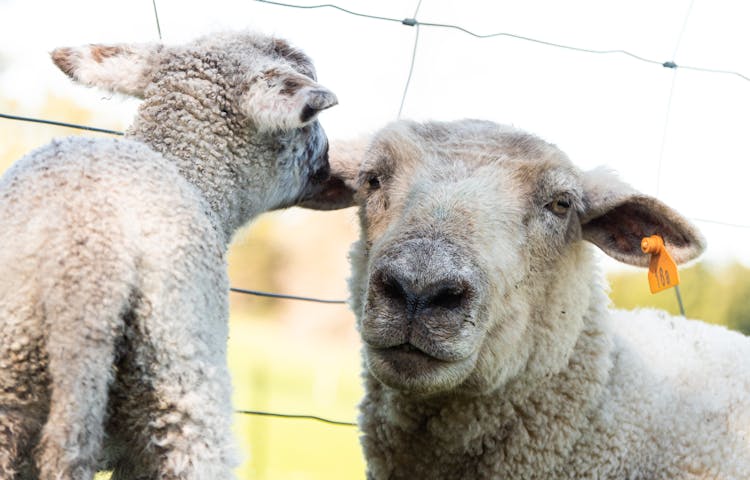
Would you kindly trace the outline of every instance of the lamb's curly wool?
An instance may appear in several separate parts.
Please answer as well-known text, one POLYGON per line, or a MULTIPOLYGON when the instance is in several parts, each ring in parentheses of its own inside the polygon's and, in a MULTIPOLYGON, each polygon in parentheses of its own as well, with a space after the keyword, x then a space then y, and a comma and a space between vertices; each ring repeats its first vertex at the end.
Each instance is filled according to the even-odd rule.
POLYGON ((651 310, 624 312, 609 310, 605 287, 587 240, 621 261, 642 266, 649 258, 640 251, 640 238, 659 233, 678 262, 690 260, 704 249, 698 232, 667 205, 634 191, 604 169, 581 173, 557 148, 518 130, 476 120, 447 123, 397 122, 378 133, 362 157, 331 149, 332 175, 349 186, 360 209, 362 238, 352 249, 352 303, 364 343, 365 397, 361 404, 362 442, 370 479, 750 479, 750 341, 739 333, 651 310))
POLYGON ((56 64, 76 81, 144 98, 137 117, 124 139, 59 139, 19 160, 0 180, 0 443, 0 479, 87 479, 100 465, 114 469, 113 479, 229 479, 236 464, 231 431, 230 379, 225 359, 228 309, 225 250, 234 231, 260 212, 295 204, 312 194, 328 171, 327 140, 315 117, 317 112, 336 103, 334 94, 317 84, 309 58, 280 39, 245 33, 212 35, 184 46, 123 45, 57 49, 52 55, 56 64))

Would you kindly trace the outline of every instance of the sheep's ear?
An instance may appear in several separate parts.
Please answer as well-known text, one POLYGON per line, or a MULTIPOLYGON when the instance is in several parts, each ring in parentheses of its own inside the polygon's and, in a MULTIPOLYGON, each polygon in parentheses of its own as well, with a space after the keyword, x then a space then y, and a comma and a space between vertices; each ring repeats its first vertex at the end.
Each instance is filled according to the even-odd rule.
POLYGON ((288 67, 275 67, 267 69, 252 77, 248 83, 247 91, 242 95, 241 102, 242 113, 251 118, 259 130, 287 130, 301 127, 313 121, 319 112, 338 104, 337 97, 331 91, 317 83, 312 79, 288 67))
POLYGON ((99 87, 110 91, 134 96, 139 98, 143 98, 145 88, 151 81, 153 71, 158 61, 157 54, 162 47, 158 44, 122 45, 97 45, 77 47, 65 47, 56 49, 51 52, 52 60, 63 72, 74 80, 85 85, 99 87))
POLYGON ((359 168, 366 150, 366 141, 359 140, 357 141, 341 141, 332 143, 329 148, 330 176, 314 194, 298 205, 303 207, 318 210, 332 210, 344 208, 355 205, 354 195, 356 191, 359 168))
POLYGON ((655 198, 639 193, 619 180, 613 173, 602 169, 599 169, 584 173, 584 188, 585 210, 581 218, 583 238, 595 244, 611 257, 628 264, 647 267, 650 257, 641 251, 641 239, 655 234, 661 236, 669 253, 677 263, 684 263, 698 256, 705 249, 705 242, 700 232, 678 213, 655 198))

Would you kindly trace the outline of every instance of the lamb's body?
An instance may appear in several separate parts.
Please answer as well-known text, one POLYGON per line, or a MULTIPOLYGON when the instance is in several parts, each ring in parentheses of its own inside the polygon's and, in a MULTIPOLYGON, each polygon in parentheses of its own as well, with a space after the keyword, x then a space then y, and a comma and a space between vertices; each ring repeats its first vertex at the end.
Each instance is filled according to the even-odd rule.
POLYGON ((659 201, 635 191, 604 170, 581 172, 554 146, 515 128, 479 121, 468 120, 448 123, 397 122, 379 131, 362 157, 332 154, 332 172, 351 188, 360 209, 362 235, 352 250, 352 304, 363 341, 365 396, 361 406, 362 441, 370 479, 436 479, 750 479, 750 339, 725 329, 649 311, 629 313, 608 311, 609 302, 589 241, 617 260, 644 267, 650 258, 641 251, 641 239, 658 233, 677 262, 689 261, 703 250, 702 237, 683 217, 659 201))
MULTIPOLYGON (((144 423, 155 422, 164 424, 150 441, 170 447, 169 418, 183 430, 189 422, 217 425, 217 429, 196 429, 221 435, 228 430, 229 380, 225 359, 227 331, 227 282, 224 257, 226 240, 212 220, 206 200, 178 172, 176 166, 142 144, 127 140, 65 139, 39 150, 2 179, 0 209, 0 241, 5 247, 0 254, 0 299, 0 318, 4 319, 0 339, 0 384, 6 387, 0 394, 1 408, 28 426, 25 431, 12 429, 7 439, 29 447, 37 442, 23 435, 39 431, 45 422, 78 430, 81 437, 100 436, 107 395, 100 394, 115 380, 109 400, 112 439, 128 445, 126 458, 137 458, 131 448, 150 449, 144 423), (171 398, 180 399, 181 405, 173 405, 154 395, 160 382, 172 384, 171 398), (194 410, 198 401, 204 418, 192 418, 186 414, 194 410), (100 419, 89 426, 88 416, 100 419), (79 378, 85 372, 85 383, 79 378)), ((176 449, 186 455, 203 455, 207 445, 230 445, 231 438, 180 438, 176 449)), ((231 456, 225 451, 226 457, 211 461, 228 464, 231 456)), ((87 440, 67 448, 86 448, 87 440)), ((55 435, 55 426, 47 434, 55 435)))
POLYGON ((0 395, 0 479, 90 479, 98 466, 112 468, 114 479, 229 479, 236 462, 231 431, 231 386, 226 361, 228 294, 225 253, 233 232, 260 212, 296 204, 317 189, 328 168, 326 138, 314 115, 335 103, 335 97, 315 82, 311 64, 305 56, 281 40, 250 34, 209 36, 185 47, 169 48, 158 45, 90 47, 55 50, 52 58, 72 78, 145 98, 125 139, 59 139, 19 160, 0 180, 0 395))

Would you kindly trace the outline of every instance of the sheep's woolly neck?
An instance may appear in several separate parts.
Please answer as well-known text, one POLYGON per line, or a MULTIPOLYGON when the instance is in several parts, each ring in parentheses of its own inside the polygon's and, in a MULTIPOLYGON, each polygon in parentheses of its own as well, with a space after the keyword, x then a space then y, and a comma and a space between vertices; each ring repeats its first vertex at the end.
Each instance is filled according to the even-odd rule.
MULTIPOLYGON (((584 321, 585 325, 564 371, 533 382, 524 377, 491 394, 470 398, 414 399, 383 386, 369 374, 365 374, 366 397, 361 405, 362 441, 371 479, 582 479, 586 478, 735 479, 750 478, 750 394, 750 349, 744 336, 726 329, 653 311, 621 312, 592 307, 584 321)), ((603 293, 598 295, 592 305, 604 305, 603 293)))

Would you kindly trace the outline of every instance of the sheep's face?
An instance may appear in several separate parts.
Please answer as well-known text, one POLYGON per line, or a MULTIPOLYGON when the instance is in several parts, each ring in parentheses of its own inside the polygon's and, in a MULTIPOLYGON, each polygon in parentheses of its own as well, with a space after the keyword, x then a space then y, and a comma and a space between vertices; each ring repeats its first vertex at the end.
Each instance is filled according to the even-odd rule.
POLYGON ((399 128, 382 132, 373 143, 361 168, 358 189, 363 237, 354 250, 355 264, 361 265, 353 280, 362 298, 359 317, 367 364, 372 374, 388 386, 419 393, 435 393, 458 387, 482 389, 522 367, 522 358, 530 353, 528 297, 538 291, 544 276, 536 273, 553 269, 561 257, 565 257, 581 235, 578 217, 582 200, 580 175, 559 151, 524 133, 498 130, 496 126, 482 122, 466 122, 448 129, 443 126, 399 128))
POLYGON ((581 238, 592 240, 610 254, 619 252, 621 260, 640 265, 648 260, 640 251, 640 234, 662 233, 682 260, 699 253, 700 238, 666 207, 634 192, 604 172, 582 173, 557 148, 529 134, 483 121, 420 124, 400 122, 379 132, 364 155, 356 175, 332 153, 332 170, 356 191, 354 199, 360 207, 362 237, 353 249, 352 300, 364 345, 364 355, 369 372, 386 386, 419 395, 458 392, 476 394, 493 390, 522 374, 543 376, 555 373, 565 366, 593 301, 590 255, 581 238))
POLYGON ((52 54, 53 60, 63 71, 79 82, 138 97, 144 100, 130 132, 165 154, 197 161, 195 176, 200 176, 203 168, 225 169, 221 176, 230 176, 237 186, 257 193, 260 211, 292 205, 312 194, 328 176, 327 139, 316 118, 319 112, 336 104, 337 100, 334 94, 316 82, 314 69, 308 57, 282 40, 250 33, 213 34, 184 46, 165 46, 157 44, 122 45, 90 45, 85 47, 56 49, 52 54))

